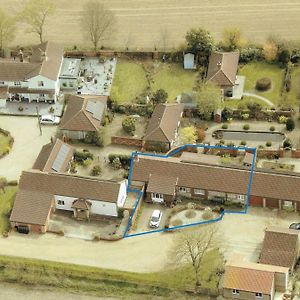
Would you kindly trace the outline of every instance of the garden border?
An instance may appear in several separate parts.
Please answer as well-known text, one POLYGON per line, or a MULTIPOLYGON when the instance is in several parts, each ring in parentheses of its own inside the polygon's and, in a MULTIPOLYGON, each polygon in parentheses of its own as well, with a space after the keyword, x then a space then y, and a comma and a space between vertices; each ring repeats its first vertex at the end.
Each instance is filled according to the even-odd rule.
POLYGON ((214 223, 222 220, 225 214, 247 214, 249 203, 254 169, 256 157, 257 148, 242 147, 238 147, 232 146, 233 147, 225 146, 213 146, 201 144, 187 144, 180 147, 174 151, 170 154, 165 155, 144 153, 138 152, 132 152, 131 156, 130 169, 128 179, 128 191, 139 192, 140 194, 128 221, 123 238, 126 238, 138 236, 154 233, 167 231, 171 231, 184 228, 205 224, 214 223), (224 210, 219 218, 212 220, 203 221, 182 225, 142 232, 132 234, 128 234, 131 225, 131 221, 133 217, 136 212, 137 208, 142 197, 142 191, 135 189, 130 189, 130 185, 132 172, 132 168, 134 157, 135 155, 148 156, 156 157, 165 158, 172 156, 186 148, 199 148, 231 150, 250 151, 254 154, 251 167, 247 191, 247 199, 244 210, 240 211, 224 210))

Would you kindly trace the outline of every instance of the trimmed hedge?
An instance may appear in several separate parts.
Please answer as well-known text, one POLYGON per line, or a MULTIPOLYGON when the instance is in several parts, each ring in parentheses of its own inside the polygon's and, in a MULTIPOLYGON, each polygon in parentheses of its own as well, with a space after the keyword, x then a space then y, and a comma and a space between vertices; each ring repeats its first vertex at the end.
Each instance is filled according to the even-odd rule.
POLYGON ((256 82, 256 89, 259 91, 265 91, 270 89, 271 88, 271 84, 272 82, 270 78, 264 77, 265 78, 258 79, 256 82))
POLYGON ((122 168, 129 168, 131 159, 131 155, 121 154, 109 154, 108 159, 109 159, 109 163, 112 164, 113 164, 113 161, 117 158, 119 159, 122 165, 122 168))
POLYGON ((92 161, 94 157, 92 153, 88 152, 84 152, 76 151, 74 153, 74 159, 77 163, 82 164, 83 164, 86 159, 91 159, 92 161))

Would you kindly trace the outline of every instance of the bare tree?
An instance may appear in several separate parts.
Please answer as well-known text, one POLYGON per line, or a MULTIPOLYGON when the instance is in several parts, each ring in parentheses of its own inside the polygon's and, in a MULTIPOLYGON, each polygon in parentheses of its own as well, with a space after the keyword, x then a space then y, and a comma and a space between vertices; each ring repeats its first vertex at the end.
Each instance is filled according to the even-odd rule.
POLYGON ((38 35, 41 43, 44 41, 44 28, 47 17, 48 17, 54 14, 56 8, 52 0, 28 0, 22 12, 20 17, 28 24, 29 28, 28 32, 30 32, 34 33, 38 35))
POLYGON ((115 20, 114 15, 110 10, 105 8, 103 4, 96 0, 90 0, 84 7, 82 14, 82 19, 81 21, 83 30, 85 35, 87 34, 90 40, 93 45, 95 51, 97 51, 100 42, 108 38, 108 37, 112 32, 113 25, 115 20))
POLYGON ((3 50, 3 46, 4 47, 10 42, 14 39, 15 35, 16 26, 15 25, 15 20, 14 18, 9 16, 1 9, 0 10, 0 50, 3 50))
POLYGON ((195 288, 201 285, 200 276, 200 272, 203 264, 203 260, 206 254, 216 246, 217 224, 212 224, 201 227, 200 231, 194 232, 185 233, 179 236, 177 242, 175 246, 175 257, 177 262, 182 263, 187 263, 191 265, 193 269, 195 277, 195 288))

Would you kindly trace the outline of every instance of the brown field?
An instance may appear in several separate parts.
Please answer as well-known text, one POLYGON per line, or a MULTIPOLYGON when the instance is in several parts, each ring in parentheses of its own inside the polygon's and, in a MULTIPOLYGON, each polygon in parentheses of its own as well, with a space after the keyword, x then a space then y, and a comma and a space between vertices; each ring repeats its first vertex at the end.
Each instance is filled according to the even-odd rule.
MULTIPOLYGON (((237 26, 242 29, 247 38, 260 43, 271 34, 278 35, 287 39, 298 40, 300 36, 300 0, 294 0, 177 0, 101 0, 116 14, 116 22, 115 31, 111 39, 105 42, 105 46, 123 49, 127 46, 131 49, 152 49, 156 47, 162 49, 164 39, 169 49, 174 48, 184 41, 185 32, 193 27, 202 26, 211 31, 215 37, 219 38, 225 27, 237 26)), ((89 47, 88 41, 84 41, 80 28, 79 20, 81 7, 88 0, 53 0, 57 6, 57 12, 48 22, 46 30, 46 37, 70 46, 77 45, 89 47)), ((38 38, 31 34, 24 34, 25 28, 20 26, 15 42, 16 45, 21 45, 38 42, 38 38)), ((10 12, 19 10, 24 0, 0 0, 0 7, 10 12)))

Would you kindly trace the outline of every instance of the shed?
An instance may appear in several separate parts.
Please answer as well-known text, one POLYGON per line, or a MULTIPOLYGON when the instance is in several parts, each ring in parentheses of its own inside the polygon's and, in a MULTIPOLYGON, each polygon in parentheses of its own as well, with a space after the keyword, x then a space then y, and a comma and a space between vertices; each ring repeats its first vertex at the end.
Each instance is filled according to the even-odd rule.
POLYGON ((196 69, 195 59, 195 55, 191 53, 187 53, 185 54, 184 55, 184 69, 189 69, 191 70, 196 69))

